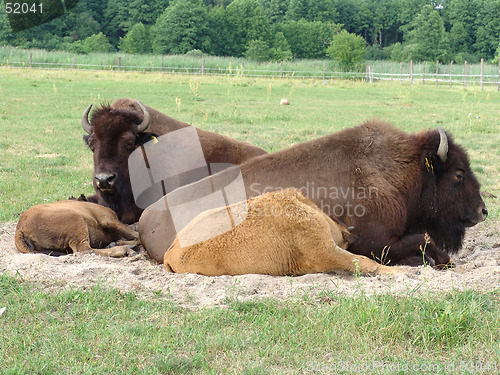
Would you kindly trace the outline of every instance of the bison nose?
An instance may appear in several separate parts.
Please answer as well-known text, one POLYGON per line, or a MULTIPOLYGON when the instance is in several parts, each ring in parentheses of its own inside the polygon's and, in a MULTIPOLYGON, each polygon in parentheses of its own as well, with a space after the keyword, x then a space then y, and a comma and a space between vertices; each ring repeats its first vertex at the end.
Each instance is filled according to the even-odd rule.
POLYGON ((112 189, 116 180, 116 175, 114 174, 97 174, 99 175, 95 175, 96 184, 99 190, 108 190, 112 189))
POLYGON ((488 211, 486 207, 483 207, 482 210, 482 215, 484 221, 486 219, 488 215, 488 211))

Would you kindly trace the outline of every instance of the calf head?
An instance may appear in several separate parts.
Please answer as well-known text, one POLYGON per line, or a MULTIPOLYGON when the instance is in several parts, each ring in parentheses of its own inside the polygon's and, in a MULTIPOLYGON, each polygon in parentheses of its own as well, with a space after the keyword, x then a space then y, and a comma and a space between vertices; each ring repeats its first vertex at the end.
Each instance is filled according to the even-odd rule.
POLYGON ((420 135, 420 141, 422 149, 420 161, 423 173, 423 185, 420 203, 421 215, 419 219, 419 226, 430 234, 437 246, 449 252, 454 252, 460 249, 465 232, 465 228, 473 226, 486 219, 488 211, 480 194, 480 185, 471 169, 466 152, 449 137, 441 128, 420 135))
POLYGON ((140 213, 140 209, 135 204, 130 181, 130 176, 128 166, 128 158, 135 149, 153 138, 154 134, 145 132, 149 125, 150 117, 148 110, 140 102, 139 104, 144 115, 142 119, 136 111, 119 108, 115 109, 108 105, 103 106, 93 113, 89 122, 88 117, 92 104, 85 111, 82 118, 82 127, 88 134, 84 139, 93 153, 94 165, 94 172, 93 185, 98 197, 98 203, 111 208, 116 212, 122 222, 131 223, 135 221, 140 213))

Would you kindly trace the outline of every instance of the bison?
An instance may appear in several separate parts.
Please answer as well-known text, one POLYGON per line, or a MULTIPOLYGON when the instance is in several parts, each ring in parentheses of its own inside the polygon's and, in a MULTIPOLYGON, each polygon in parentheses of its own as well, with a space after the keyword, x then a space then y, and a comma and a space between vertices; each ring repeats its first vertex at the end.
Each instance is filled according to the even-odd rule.
MULTIPOLYGON (((110 105, 104 105, 92 113, 90 122, 88 118, 92 105, 85 110, 81 122, 83 129, 89 134, 83 137, 93 153, 94 161, 94 173, 93 184, 96 194, 87 200, 109 207, 115 211, 122 222, 129 224, 137 222, 143 210, 135 204, 128 168, 128 158, 135 149, 156 137, 191 125, 172 118, 135 100, 123 98, 110 105)), ((206 162, 211 163, 219 162, 235 164, 239 164, 249 159, 267 153, 259 147, 221 135, 198 129, 198 135, 206 162)))
MULTIPOLYGON (((313 201, 330 217, 353 227, 360 239, 349 247, 349 251, 375 259, 382 263, 410 265, 415 266, 425 263, 444 267, 450 264, 450 255, 460 249, 466 228, 477 224, 486 218, 487 210, 480 194, 480 186, 470 167, 466 152, 441 129, 423 131, 416 134, 407 134, 382 121, 374 120, 320 138, 299 144, 272 154, 263 155, 250 160, 239 166, 248 198, 272 191, 295 187, 313 201)), ((155 209, 147 208, 138 223, 142 242, 146 249, 162 236, 164 241, 173 241, 172 230, 166 227, 165 213, 155 209)), ((223 171, 213 176, 218 178, 220 187, 227 173, 223 171)), ((161 254, 152 254, 158 260, 161 254)))
POLYGON ((252 273, 279 276, 326 272, 337 270, 344 270, 353 273, 359 272, 363 274, 391 274, 406 272, 397 267, 388 267, 360 255, 355 255, 345 250, 354 239, 346 226, 330 218, 300 192, 295 189, 286 189, 268 193, 233 205, 203 212, 182 229, 164 256, 164 265, 168 272, 187 273, 195 273, 211 276, 248 274, 252 273), (226 221, 227 209, 235 216, 246 215, 244 221, 233 229, 213 238, 209 237, 226 221))
POLYGON ((132 253, 128 245, 139 245, 138 233, 119 221, 116 214, 109 208, 97 204, 73 200, 66 200, 53 203, 33 206, 22 214, 16 228, 15 237, 15 244, 18 250, 23 253, 33 253, 37 252, 58 255, 70 253, 82 253, 93 252, 100 255, 115 257, 122 257, 132 253), (117 242, 118 246, 102 249, 112 242, 117 242), (128 241, 118 241, 123 238, 128 241))

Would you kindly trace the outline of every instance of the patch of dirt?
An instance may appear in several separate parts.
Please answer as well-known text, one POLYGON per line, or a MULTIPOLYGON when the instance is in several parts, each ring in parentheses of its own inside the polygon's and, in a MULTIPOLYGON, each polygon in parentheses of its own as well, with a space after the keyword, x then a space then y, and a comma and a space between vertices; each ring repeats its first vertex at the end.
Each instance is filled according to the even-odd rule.
POLYGON ((57 257, 40 254, 22 254, 17 251, 14 244, 15 223, 0 224, 0 273, 14 276, 26 281, 42 283, 44 289, 50 292, 72 288, 88 288, 98 284, 132 292, 146 298, 162 296, 188 308, 195 308, 227 305, 228 298, 242 301, 255 300, 261 298, 270 298, 281 300, 293 298, 300 299, 306 296, 319 299, 324 293, 353 295, 361 293, 368 295, 380 293, 388 293, 404 295, 474 289, 484 291, 500 289, 500 239, 499 222, 487 221, 468 230, 462 250, 453 257, 457 265, 453 270, 438 271, 428 267, 406 268, 409 274, 392 276, 358 277, 342 272, 323 274, 313 274, 297 277, 278 277, 263 275, 254 275, 209 277, 193 274, 172 274, 165 271, 163 266, 152 262, 144 255, 120 259, 102 257, 94 254, 72 255, 57 257))

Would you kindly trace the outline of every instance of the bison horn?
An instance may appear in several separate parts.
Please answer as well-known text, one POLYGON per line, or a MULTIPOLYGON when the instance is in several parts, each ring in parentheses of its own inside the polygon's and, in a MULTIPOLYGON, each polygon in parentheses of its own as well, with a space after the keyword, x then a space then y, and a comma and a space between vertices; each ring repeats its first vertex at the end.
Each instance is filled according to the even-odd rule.
POLYGON ((141 132, 142 132, 148 128, 150 121, 150 114, 147 108, 139 101, 137 101, 144 115, 142 123, 138 125, 138 131, 141 132))
POLYGON ((82 128, 89 134, 91 134, 92 128, 92 127, 88 119, 88 116, 93 104, 90 104, 83 113, 81 121, 82 128))
POLYGON ((443 163, 445 163, 447 159, 448 149, 448 139, 446 134, 442 128, 438 127, 437 127, 440 137, 440 141, 439 146, 437 152, 437 154, 443 163))

